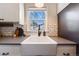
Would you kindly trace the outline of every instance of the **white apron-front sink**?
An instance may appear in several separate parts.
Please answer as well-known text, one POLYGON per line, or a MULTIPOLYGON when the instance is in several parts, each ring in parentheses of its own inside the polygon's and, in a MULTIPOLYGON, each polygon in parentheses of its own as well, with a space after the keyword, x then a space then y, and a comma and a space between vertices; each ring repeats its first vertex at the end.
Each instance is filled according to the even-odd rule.
POLYGON ((29 37, 22 42, 21 45, 21 51, 22 55, 27 56, 55 56, 56 54, 56 52, 57 42, 50 38, 51 37, 45 36, 39 36, 41 37, 35 36, 31 36, 29 37))

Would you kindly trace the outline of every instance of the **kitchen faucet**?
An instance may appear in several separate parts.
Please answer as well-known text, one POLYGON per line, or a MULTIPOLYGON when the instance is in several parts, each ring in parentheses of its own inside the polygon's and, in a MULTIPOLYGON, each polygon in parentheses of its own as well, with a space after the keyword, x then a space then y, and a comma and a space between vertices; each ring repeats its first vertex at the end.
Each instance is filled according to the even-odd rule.
POLYGON ((40 36, 41 35, 40 26, 39 24, 38 29, 38 36, 40 36))
MULTIPOLYGON (((41 32, 42 33, 40 29, 40 24, 38 27, 38 36, 41 36, 41 32)), ((44 29, 43 34, 43 36, 46 36, 46 31, 44 29)))

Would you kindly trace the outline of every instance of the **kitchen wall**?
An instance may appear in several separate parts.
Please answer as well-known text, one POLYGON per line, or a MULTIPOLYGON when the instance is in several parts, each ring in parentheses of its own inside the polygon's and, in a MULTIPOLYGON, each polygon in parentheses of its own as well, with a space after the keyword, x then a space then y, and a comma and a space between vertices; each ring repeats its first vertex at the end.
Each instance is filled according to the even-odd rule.
POLYGON ((58 35, 62 37, 66 38, 73 41, 77 42, 78 46, 77 44, 77 55, 79 55, 79 3, 72 3, 67 7, 63 10, 63 11, 58 14, 58 28, 59 26, 58 31, 58 35))
POLYGON ((0 37, 1 35, 6 36, 13 36, 15 31, 16 27, 21 27, 21 25, 17 23, 13 23, 13 26, 1 27, 0 28, 0 37))
MULTIPOLYGON (((48 13, 47 18, 47 28, 48 32, 47 35, 52 36, 57 36, 57 35, 58 29, 57 31, 58 27, 57 24, 58 26, 57 21, 57 4, 53 3, 48 4, 50 3, 45 3, 44 6, 44 8, 47 8, 47 15, 48 13)), ((25 17, 24 15, 25 23, 24 28, 27 36, 28 34, 29 36, 29 32, 27 32, 27 26, 30 24, 26 21, 29 20, 27 18, 28 14, 27 16, 27 10, 30 8, 36 8, 34 4, 32 3, 29 4, 29 3, 25 4, 24 5, 24 11, 25 17)))
MULTIPOLYGON (((53 4, 49 3, 48 5, 47 2, 44 6, 44 8, 47 8, 47 15, 48 13, 47 18, 47 31, 48 29, 47 35, 52 36, 57 36, 57 35, 58 29, 57 31, 58 27, 57 24, 58 26, 57 21, 57 4, 53 3, 55 4, 51 3, 53 4)), ((0 9, 1 7, 0 12, 1 12, 0 17, 1 18, 5 19, 5 21, 10 21, 14 20, 14 21, 19 19, 19 14, 18 16, 19 12, 19 10, 18 12, 19 8, 18 4, 14 3, 9 4, 5 3, 1 3, 3 4, 0 4, 0 9), (4 10, 5 10, 5 11, 4 12, 4 10)), ((32 3, 29 4, 29 3, 25 4, 24 5, 24 23, 25 21, 23 28, 25 32, 26 35, 30 35, 30 32, 27 31, 27 27, 29 24, 29 22, 27 22, 27 18, 28 14, 27 16, 27 10, 30 8, 36 8, 34 4, 32 3)), ((1 33, 2 32, 6 35, 11 35, 11 33, 13 33, 16 27, 17 26, 20 24, 15 25, 15 23, 13 27, 1 27, 0 31, 1 29, 1 33), (6 28, 7 28, 7 29, 6 30, 6 28)))
POLYGON ((19 4, 17 3, 0 3, 0 19, 4 19, 5 20, 0 20, 0 22, 14 22, 14 26, 12 27, 7 26, 9 27, 0 27, 0 36, 2 34, 6 36, 11 36, 13 33, 17 25, 18 27, 19 23, 18 25, 19 19, 19 4), (17 23, 16 24, 16 22, 17 22, 17 23))
POLYGON ((57 13, 61 12, 63 9, 67 7, 70 3, 58 3, 57 6, 57 13))

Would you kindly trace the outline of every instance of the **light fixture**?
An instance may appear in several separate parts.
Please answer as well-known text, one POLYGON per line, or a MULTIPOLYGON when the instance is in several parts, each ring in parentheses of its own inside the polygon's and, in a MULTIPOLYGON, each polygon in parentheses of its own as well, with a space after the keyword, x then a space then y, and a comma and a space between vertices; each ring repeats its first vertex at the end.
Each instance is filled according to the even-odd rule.
POLYGON ((44 5, 44 3, 35 3, 35 7, 42 8, 44 5))

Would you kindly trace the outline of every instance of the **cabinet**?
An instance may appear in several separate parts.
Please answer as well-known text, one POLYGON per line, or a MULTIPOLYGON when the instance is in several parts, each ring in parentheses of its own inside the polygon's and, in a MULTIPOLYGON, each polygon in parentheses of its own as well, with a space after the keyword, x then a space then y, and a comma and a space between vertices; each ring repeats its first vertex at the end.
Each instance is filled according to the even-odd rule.
POLYGON ((10 3, 12 4, 8 3, 3 3, 1 4, 0 2, 0 19, 4 19, 5 20, 0 20, 0 22, 19 22, 19 4, 17 3, 10 3))
POLYGON ((20 50, 20 45, 0 45, 0 56, 20 56, 21 55, 20 50))
POLYGON ((65 45, 58 45, 57 48, 57 56, 75 56, 76 54, 76 45, 68 44, 69 45, 63 44, 65 45))
MULTIPOLYGON (((21 56, 21 49, 20 51, 21 47, 20 45, 0 45, 0 56, 21 56)), ((57 56, 75 56, 76 54, 76 45, 57 45, 57 56)))

